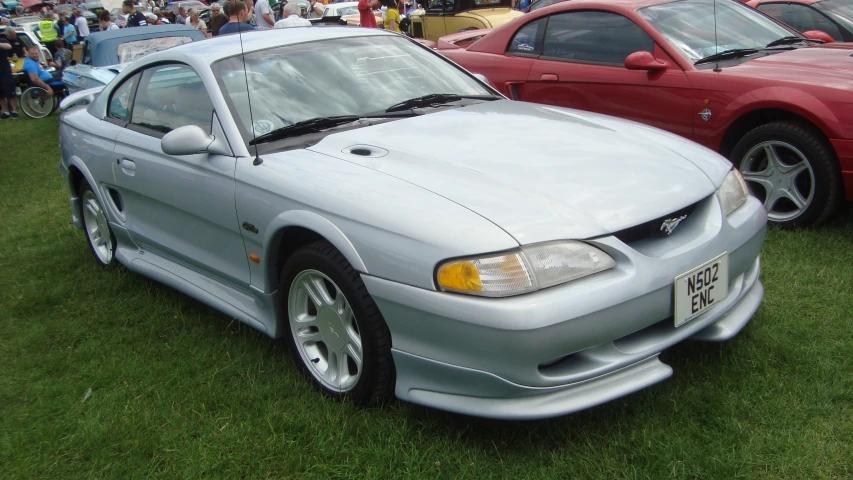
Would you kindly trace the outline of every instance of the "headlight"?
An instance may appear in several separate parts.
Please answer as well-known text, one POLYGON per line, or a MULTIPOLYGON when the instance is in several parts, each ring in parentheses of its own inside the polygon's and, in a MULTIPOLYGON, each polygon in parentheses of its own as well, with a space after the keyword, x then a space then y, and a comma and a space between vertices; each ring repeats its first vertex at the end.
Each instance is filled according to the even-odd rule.
POLYGON ((747 187, 740 173, 737 169, 732 169, 728 174, 720 187, 716 193, 722 207, 724 215, 728 216, 732 212, 744 204, 749 194, 747 187))
POLYGON ((615 266, 614 260, 603 251, 585 243, 573 241, 529 245, 515 251, 484 256, 477 258, 454 260, 441 264, 437 270, 437 283, 441 291, 445 291, 492 297, 502 297, 525 293, 553 286, 609 269, 615 266))

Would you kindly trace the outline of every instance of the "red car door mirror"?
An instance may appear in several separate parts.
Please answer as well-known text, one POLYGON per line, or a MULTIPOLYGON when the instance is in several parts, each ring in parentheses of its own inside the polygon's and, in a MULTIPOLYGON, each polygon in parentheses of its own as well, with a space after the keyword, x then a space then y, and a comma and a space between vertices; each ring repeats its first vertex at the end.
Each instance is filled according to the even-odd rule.
POLYGON ((810 30, 802 33, 807 38, 814 40, 821 40, 825 43, 833 43, 835 40, 827 33, 823 31, 819 30, 810 30))
POLYGON ((626 57, 624 65, 629 70, 643 70, 652 72, 666 69, 669 65, 667 62, 656 59, 653 54, 647 51, 637 51, 626 57))

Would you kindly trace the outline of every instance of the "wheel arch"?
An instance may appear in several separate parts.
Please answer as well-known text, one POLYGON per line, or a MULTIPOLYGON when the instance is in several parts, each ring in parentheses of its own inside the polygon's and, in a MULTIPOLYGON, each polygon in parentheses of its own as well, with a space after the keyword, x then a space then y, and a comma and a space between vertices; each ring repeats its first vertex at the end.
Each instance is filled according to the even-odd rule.
POLYGON ((825 132, 825 127, 817 123, 808 117, 796 112, 792 109, 772 107, 759 108, 740 114, 727 128, 720 145, 719 151, 724 157, 729 158, 739 140, 750 131, 764 124, 781 121, 788 121, 803 124, 811 129, 818 135, 831 147, 828 137, 825 132))
POLYGON ((326 218, 316 213, 303 210, 295 210, 283 213, 274 218, 267 228, 264 243, 265 247, 264 278, 268 291, 274 291, 278 286, 279 277, 281 268, 286 261, 295 251, 304 246, 319 240, 326 240, 343 255, 356 271, 363 273, 369 273, 362 259, 349 239, 336 225, 326 218))
POLYGON ((71 157, 67 162, 67 175, 66 179, 70 195, 70 200, 72 211, 72 220, 77 228, 82 228, 82 223, 78 225, 78 221, 82 222, 82 205, 80 199, 80 190, 81 186, 84 182, 91 186, 94 193, 102 205, 105 205, 102 193, 98 185, 93 176, 84 163, 79 157, 71 157))

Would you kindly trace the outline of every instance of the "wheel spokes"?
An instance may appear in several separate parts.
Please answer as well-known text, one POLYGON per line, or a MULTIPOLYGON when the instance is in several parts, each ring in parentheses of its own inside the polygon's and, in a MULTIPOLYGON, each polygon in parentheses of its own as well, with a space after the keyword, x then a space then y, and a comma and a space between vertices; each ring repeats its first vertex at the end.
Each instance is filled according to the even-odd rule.
MULTIPOLYGON (((769 217, 776 221, 785 221, 798 217, 811 203, 814 193, 814 175, 806 157, 795 146, 777 140, 757 144, 745 155, 741 164, 741 172, 745 181, 761 187, 764 191, 764 205, 769 217), (801 177, 807 173, 808 178, 801 177)), ((760 197, 759 192, 753 192, 760 197)))
POLYGON ((306 270, 293 279, 288 299, 288 310, 291 329, 296 347, 308 370, 316 381, 330 390, 341 393, 348 391, 356 385, 360 377, 364 362, 364 353, 361 339, 353 310, 345 295, 335 283, 321 272, 314 270, 306 270))

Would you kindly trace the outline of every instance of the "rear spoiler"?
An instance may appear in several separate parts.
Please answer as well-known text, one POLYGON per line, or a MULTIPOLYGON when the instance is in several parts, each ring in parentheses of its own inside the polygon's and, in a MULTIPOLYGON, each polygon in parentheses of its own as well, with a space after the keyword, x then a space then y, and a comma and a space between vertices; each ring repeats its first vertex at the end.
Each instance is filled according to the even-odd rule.
POLYGON ((62 112, 74 107, 85 105, 92 103, 105 86, 100 86, 94 88, 83 90, 65 97, 60 103, 59 108, 62 112))
POLYGON ((490 28, 488 29, 475 29, 463 31, 457 33, 444 36, 438 39, 437 46, 438 50, 454 49, 465 48, 493 30, 490 28), (457 45, 461 43, 465 47, 457 45))

